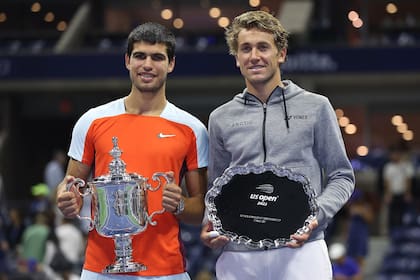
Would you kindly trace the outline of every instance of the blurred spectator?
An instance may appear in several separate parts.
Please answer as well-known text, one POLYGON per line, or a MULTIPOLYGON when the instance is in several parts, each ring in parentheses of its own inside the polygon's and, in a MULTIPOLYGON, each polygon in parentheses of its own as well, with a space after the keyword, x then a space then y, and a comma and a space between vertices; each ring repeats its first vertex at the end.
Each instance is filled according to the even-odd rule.
POLYGON ((28 214, 25 221, 26 224, 30 224, 34 223, 34 218, 37 214, 49 212, 51 209, 51 202, 49 196, 49 191, 48 186, 44 183, 39 183, 37 184, 32 186, 31 189, 32 199, 29 206, 28 214))
POLYGON ((20 247, 20 256, 24 261, 28 262, 34 262, 37 264, 41 264, 43 261, 45 256, 46 244, 50 229, 49 228, 48 217, 46 213, 38 213, 35 218, 35 223, 28 226, 25 230, 22 237, 22 241, 20 247))
POLYGON ((213 274, 209 271, 205 269, 204 269, 200 271, 199 271, 194 279, 195 280, 212 280, 216 279, 214 275, 215 274, 213 274))
POLYGON ((0 215, 0 280, 5 280, 7 279, 7 275, 9 272, 8 264, 7 259, 9 248, 4 232, 4 222, 0 215))
MULTIPOLYGON (((44 271, 49 279, 57 279, 70 280, 73 270, 74 265, 67 256, 69 254, 63 248, 63 244, 57 235, 57 230, 53 228, 53 224, 51 224, 49 235, 46 244, 46 250, 44 260, 44 271)), ((73 237, 69 235, 70 236, 64 237, 70 239, 73 237)), ((81 245, 82 244, 77 244, 76 248, 81 245)), ((71 247, 70 250, 74 250, 71 247)))
POLYGON ((192 279, 197 280, 210 280, 215 279, 215 273, 214 269, 217 258, 221 254, 221 249, 212 249, 204 245, 199 238, 199 234, 201 229, 200 226, 190 225, 181 223, 181 237, 185 248, 187 263, 187 269, 192 279))
POLYGON ((63 216, 61 212, 57 207, 55 203, 56 195, 56 188, 61 181, 65 174, 65 167, 67 160, 66 154, 63 150, 59 149, 55 149, 52 154, 50 161, 46 165, 44 169, 44 182, 48 187, 49 193, 49 197, 51 201, 51 206, 54 212, 55 218, 54 225, 58 225, 61 224, 63 216))
POLYGON ((374 211, 372 207, 372 202, 368 200, 367 194, 356 188, 351 197, 346 207, 349 213, 349 227, 347 233, 347 255, 357 261, 361 271, 363 271, 364 261, 368 254, 369 240, 370 235, 369 228, 374 219, 374 211))
POLYGON ((6 279, 7 270, 6 259, 6 255, 8 250, 8 246, 7 241, 5 235, 5 220, 3 208, 4 203, 3 194, 3 187, 1 173, 0 175, 0 227, 0 280, 2 280, 6 279))
POLYGON ((73 266, 73 271, 76 271, 79 276, 80 274, 83 261, 86 244, 85 243, 85 238, 82 232, 78 227, 74 225, 74 219, 63 219, 63 223, 55 228, 55 232, 62 251, 68 260, 72 262, 73 266))
POLYGON ((334 280, 362 280, 362 275, 358 263, 351 257, 346 254, 346 249, 344 245, 340 243, 334 243, 329 246, 329 255, 332 263, 333 277, 334 280))
POLYGON ((3 221, 3 227, 4 239, 8 248, 5 252, 5 256, 4 263, 0 263, 0 270, 6 271, 5 272, 10 275, 15 273, 17 269, 18 251, 18 247, 21 242, 23 234, 25 227, 20 211, 16 208, 12 208, 8 211, 7 215, 3 221))
MULTIPOLYGON (((0 198, 1 208, 4 208, 5 202, 6 201, 4 193, 3 179, 1 173, 0 176, 0 198)), ((4 210, 2 209, 0 209, 0 210, 4 210)))
POLYGON ((384 202, 387 207, 388 215, 388 230, 392 231, 395 227, 400 227, 403 223, 403 216, 409 209, 412 199, 412 192, 411 187, 414 174, 414 168, 410 161, 406 160, 405 155, 405 149, 399 145, 395 145, 390 147, 390 160, 385 164, 383 172, 384 186, 384 202))
POLYGON ((21 211, 17 208, 13 207, 9 209, 7 222, 5 224, 5 235, 9 245, 11 252, 15 252, 17 248, 17 245, 20 244, 21 240, 25 227, 21 211))
POLYGON ((58 149, 53 152, 51 160, 46 164, 44 171, 44 182, 47 184, 51 198, 55 198, 56 187, 57 187, 64 177, 65 173, 65 165, 67 161, 66 155, 64 151, 58 149))

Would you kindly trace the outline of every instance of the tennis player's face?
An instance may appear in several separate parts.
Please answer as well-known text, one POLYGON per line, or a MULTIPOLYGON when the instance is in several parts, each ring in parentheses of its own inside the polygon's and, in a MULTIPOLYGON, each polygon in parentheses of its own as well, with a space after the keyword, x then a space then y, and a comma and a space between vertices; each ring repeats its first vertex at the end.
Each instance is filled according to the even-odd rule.
POLYGON ((242 29, 238 35, 238 49, 236 57, 236 63, 245 79, 248 84, 253 85, 271 83, 280 84, 280 73, 279 64, 285 61, 286 50, 279 51, 276 46, 272 34, 254 28, 252 29, 242 29))
POLYGON ((130 57, 125 56, 126 67, 129 71, 129 73, 133 86, 141 92, 147 92, 156 93, 164 89, 167 77, 167 74, 173 71, 175 63, 173 59, 170 63, 166 50, 166 46, 163 44, 152 44, 144 42, 138 42, 134 44, 132 53, 130 57))

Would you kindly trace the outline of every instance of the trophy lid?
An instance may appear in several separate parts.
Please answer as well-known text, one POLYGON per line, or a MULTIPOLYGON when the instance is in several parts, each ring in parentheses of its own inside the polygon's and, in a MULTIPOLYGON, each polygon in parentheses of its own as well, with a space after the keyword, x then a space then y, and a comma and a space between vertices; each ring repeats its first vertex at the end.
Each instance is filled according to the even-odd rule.
POLYGON ((109 153, 113 158, 112 160, 109 164, 109 173, 111 177, 111 180, 115 178, 121 178, 126 176, 126 166, 125 162, 121 159, 122 151, 118 146, 118 139, 115 135, 113 138, 112 136, 113 147, 109 153))

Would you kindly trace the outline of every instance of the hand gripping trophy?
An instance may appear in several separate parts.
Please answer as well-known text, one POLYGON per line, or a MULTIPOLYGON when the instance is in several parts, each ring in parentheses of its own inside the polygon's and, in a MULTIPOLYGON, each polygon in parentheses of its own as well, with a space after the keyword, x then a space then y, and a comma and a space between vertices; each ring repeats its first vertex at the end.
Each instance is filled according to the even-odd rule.
POLYGON ((85 183, 85 181, 79 178, 67 185, 67 191, 71 191, 73 185, 82 197, 91 195, 92 213, 93 218, 77 216, 80 219, 85 219, 90 221, 90 225, 89 230, 95 229, 102 236, 114 239, 116 259, 114 263, 107 266, 103 271, 105 273, 122 273, 140 271, 148 269, 144 264, 133 262, 132 257, 132 236, 140 233, 144 231, 148 224, 154 225, 158 224, 152 220, 154 215, 163 213, 164 209, 158 210, 148 215, 147 200, 147 191, 157 191, 162 185, 160 177, 164 177, 167 183, 171 183, 172 179, 162 172, 155 172, 151 178, 159 184, 154 188, 148 183, 148 179, 135 173, 126 173, 126 165, 121 158, 122 152, 118 146, 118 141, 117 137, 112 137, 113 149, 109 152, 113 159, 109 165, 109 174, 94 178, 92 182, 85 183))

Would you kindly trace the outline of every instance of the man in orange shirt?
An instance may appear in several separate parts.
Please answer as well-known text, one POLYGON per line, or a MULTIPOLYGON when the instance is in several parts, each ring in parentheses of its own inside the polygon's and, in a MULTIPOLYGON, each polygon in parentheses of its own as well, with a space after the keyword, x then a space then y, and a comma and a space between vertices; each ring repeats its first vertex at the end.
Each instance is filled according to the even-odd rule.
POLYGON ((136 173, 150 179, 155 172, 165 172, 174 181, 148 196, 147 206, 150 213, 163 208, 166 212, 152 217, 157 224, 134 236, 132 241, 133 261, 142 263, 148 268, 142 271, 118 274, 109 274, 103 273, 104 268, 115 260, 114 244, 113 239, 102 236, 94 229, 89 232, 85 261, 81 279, 145 279, 153 276, 153 279, 190 279, 186 271, 186 263, 180 236, 179 221, 200 224, 204 210, 203 198, 207 184, 206 173, 208 158, 208 138, 206 128, 198 119, 169 102, 165 94, 167 74, 173 71, 175 64, 175 36, 162 25, 154 23, 145 23, 135 28, 128 37, 127 50, 124 61, 132 83, 131 92, 126 96, 89 110, 75 124, 68 154, 70 158, 65 179, 58 185, 57 205, 65 217, 75 217, 79 214, 82 203, 80 196, 66 190, 66 185, 78 178, 86 180, 91 173, 95 177, 108 173, 108 165, 111 160, 109 152, 113 147, 112 137, 117 136, 119 146, 123 152, 121 158, 126 164, 128 173, 136 173), (188 195, 183 196, 180 184, 184 178, 188 195))

